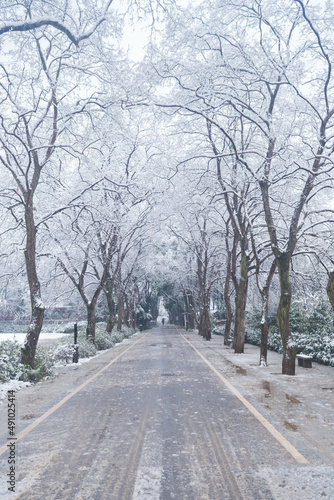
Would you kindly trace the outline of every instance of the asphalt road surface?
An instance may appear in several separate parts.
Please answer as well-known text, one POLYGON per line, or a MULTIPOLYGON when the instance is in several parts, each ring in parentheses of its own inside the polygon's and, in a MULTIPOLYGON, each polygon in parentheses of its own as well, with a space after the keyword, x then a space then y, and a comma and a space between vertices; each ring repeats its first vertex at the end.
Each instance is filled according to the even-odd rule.
MULTIPOLYGON (((218 375, 189 344, 195 333, 180 334, 174 327, 164 326, 139 335, 53 381, 45 382, 18 392, 16 396, 20 417, 17 422, 15 447, 15 492, 8 491, 6 483, 10 466, 8 462, 10 447, 1 447, 1 498, 21 499, 160 500, 287 499, 292 497, 286 488, 287 482, 294 483, 301 494, 305 488, 301 483, 312 483, 321 472, 323 489, 317 489, 314 498, 331 498, 332 472, 310 469, 302 455, 295 457, 263 424, 231 390, 218 375)), ((8 433, 1 421, 0 446, 6 443, 8 433)), ((303 499, 313 498, 303 495, 303 499)))

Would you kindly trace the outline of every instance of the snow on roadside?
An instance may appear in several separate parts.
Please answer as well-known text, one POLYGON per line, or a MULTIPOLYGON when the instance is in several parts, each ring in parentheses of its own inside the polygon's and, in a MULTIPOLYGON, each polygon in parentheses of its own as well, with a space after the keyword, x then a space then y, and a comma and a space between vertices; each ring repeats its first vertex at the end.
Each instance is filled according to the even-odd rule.
MULTIPOLYGON (((5 383, 0 383, 0 405, 2 405, 7 398, 7 393, 9 390, 13 390, 17 391, 32 384, 31 382, 27 382, 15 380, 11 380, 5 383)), ((111 349, 114 349, 113 348, 98 351, 96 355, 88 358, 79 358, 78 363, 70 363, 66 365, 59 363, 55 364, 54 367, 56 369, 62 368, 63 369, 68 367, 70 369, 86 363, 95 358, 105 353, 111 349)), ((9 339, 10 340, 17 340, 22 346, 24 341, 26 334, 0 334, 0 341, 9 339), (17 337, 22 336, 22 339, 17 337)), ((44 333, 40 335, 40 339, 50 340, 55 339, 55 340, 67 334, 48 333, 44 333)), ((116 344, 117 346, 123 344, 128 343, 131 341, 126 338, 121 342, 116 344)), ((138 335, 141 332, 138 332, 133 335, 134 336, 138 335)), ((55 372, 56 377, 58 372, 55 372)))
POLYGON ((4 401, 7 397, 7 392, 11 390, 15 390, 16 391, 24 387, 31 385, 31 382, 26 382, 15 380, 10 380, 9 382, 3 383, 0 384, 0 405, 4 403, 4 401))
MULTIPOLYGON (((96 351, 98 352, 95 355, 88 358, 79 358, 78 363, 71 363, 65 364, 61 362, 56 363, 54 366, 56 368, 70 368, 68 369, 74 368, 79 365, 84 364, 97 357, 109 351, 115 347, 116 345, 118 346, 122 344, 128 343, 131 341, 127 338, 125 338, 114 346, 108 349, 96 351)), ((137 334, 137 333, 133 335, 132 336, 138 335, 137 334)))

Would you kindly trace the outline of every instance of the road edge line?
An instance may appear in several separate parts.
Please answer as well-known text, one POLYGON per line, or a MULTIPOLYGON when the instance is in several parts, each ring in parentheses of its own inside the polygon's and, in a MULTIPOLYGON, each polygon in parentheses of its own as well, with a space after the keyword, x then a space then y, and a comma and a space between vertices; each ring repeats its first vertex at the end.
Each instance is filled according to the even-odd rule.
MULTIPOLYGON (((141 341, 147 334, 146 333, 139 339, 117 356, 106 365, 73 391, 42 415, 15 436, 15 443, 21 439, 35 428, 65 403, 96 378, 109 367, 128 351, 135 345, 141 341)), ((8 441, 6 444, 0 447, 0 457, 8 448, 8 441)))
POLYGON ((279 443, 282 447, 286 449, 296 462, 300 464, 309 464, 310 462, 287 440, 260 412, 228 381, 191 343, 183 334, 179 332, 182 337, 203 360, 210 368, 222 381, 229 389, 239 400, 267 430, 279 443))

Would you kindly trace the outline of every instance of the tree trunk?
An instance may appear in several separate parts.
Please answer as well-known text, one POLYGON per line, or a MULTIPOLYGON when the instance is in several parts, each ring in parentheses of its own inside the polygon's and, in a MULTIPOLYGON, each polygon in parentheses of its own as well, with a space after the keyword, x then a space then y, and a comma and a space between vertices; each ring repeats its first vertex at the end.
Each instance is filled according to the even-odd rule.
POLYGON ((230 301, 229 302, 229 309, 226 309, 226 319, 224 333, 224 345, 228 345, 229 344, 228 339, 230 338, 231 332, 232 318, 233 320, 232 307, 230 301))
POLYGON ((277 259, 277 264, 280 282, 280 293, 281 293, 277 316, 278 326, 282 341, 283 349, 282 374, 291 375, 295 375, 295 360, 297 348, 290 330, 289 319, 289 315, 291 303, 291 286, 289 274, 290 266, 290 253, 282 253, 277 259))
POLYGON ((29 328, 25 339, 23 348, 21 348, 21 363, 33 366, 39 336, 42 328, 45 308, 42 302, 40 286, 40 283, 38 279, 36 263, 36 229, 34 221, 32 201, 26 205, 25 210, 26 232, 26 243, 25 256, 26 270, 30 293, 31 305, 31 316, 29 328))
POLYGON ((187 331, 189 327, 189 303, 187 293, 186 289, 185 291, 184 289, 183 294, 184 300, 186 313, 185 316, 185 327, 187 331))
POLYGON ((191 290, 187 290, 185 291, 184 292, 184 301, 186 306, 187 318, 186 316, 187 328, 190 329, 194 329, 195 327, 195 319, 194 314, 195 316, 194 305, 194 299, 193 294, 191 290))
POLYGON ((267 320, 263 321, 261 321, 261 333, 260 354, 260 360, 259 365, 262 366, 267 366, 267 360, 268 342, 268 338, 269 330, 267 320))
POLYGON ((132 310, 131 319, 131 326, 133 330, 135 330, 137 325, 136 324, 136 312, 135 301, 133 297, 131 301, 130 300, 131 306, 131 312, 132 310))
POLYGON ((134 318, 135 314, 133 304, 131 299, 131 295, 130 297, 126 294, 125 293, 126 310, 125 319, 126 325, 130 328, 134 328, 134 318))
MULTIPOLYGON (((275 258, 273 261, 268 275, 264 286, 261 290, 258 280, 258 287, 260 291, 262 300, 261 332, 260 357, 260 366, 267 366, 268 339, 269 330, 268 323, 269 296, 270 286, 276 269, 277 263, 275 258)), ((257 273, 259 270, 257 268, 257 273)))
POLYGON ((260 353, 260 357, 259 366, 267 366, 268 337, 269 331, 267 319, 268 319, 268 309, 269 303, 268 301, 269 289, 265 287, 262 291, 261 296, 262 294, 261 321, 261 332, 260 353))
POLYGON ((126 294, 124 295, 125 303, 124 319, 124 323, 128 328, 130 324, 130 318, 131 312, 130 314, 129 304, 128 295, 126 294))
POLYGON ((106 332, 111 333, 114 327, 115 323, 115 302, 113 298, 113 287, 112 280, 110 276, 107 277, 105 288, 105 295, 107 300, 108 312, 108 320, 106 330, 106 332))
POLYGON ((124 313, 124 305, 123 298, 122 294, 118 294, 117 301, 117 330, 120 331, 122 330, 123 319, 124 313))
POLYGON ((194 292, 193 294, 190 290, 189 292, 188 298, 189 302, 189 328, 193 330, 195 329, 195 305, 194 292))
POLYGON ((86 336, 88 340, 95 344, 95 333, 96 321, 95 314, 96 300, 86 304, 87 314, 87 321, 86 336))
POLYGON ((21 349, 21 361, 23 364, 27 364, 33 367, 39 336, 43 325, 44 313, 45 309, 41 301, 40 294, 38 297, 37 293, 34 298, 31 299, 31 317, 30 322, 25 340, 24 345, 21 349))
POLYGON ((109 299, 107 299, 109 315, 108 318, 107 326, 106 327, 106 332, 111 333, 114 327, 115 323, 115 303, 112 297, 109 304, 109 299))
POLYGON ((199 332, 207 341, 211 340, 211 323, 209 313, 209 308, 208 304, 205 304, 202 311, 201 318, 200 316, 199 332))
POLYGON ((245 324, 246 304, 247 300, 248 278, 249 257, 247 257, 244 253, 241 258, 240 269, 240 277, 239 284, 236 296, 235 322, 234 335, 234 343, 235 353, 244 353, 245 331, 245 324))
POLYGON ((330 302, 333 308, 334 308, 334 271, 332 271, 329 273, 329 277, 326 290, 330 302))
POLYGON ((232 313, 232 309, 229 290, 230 286, 231 272, 231 255, 228 251, 228 256, 227 263, 225 283, 224 290, 224 300, 226 312, 226 320, 224 334, 224 345, 228 345, 228 339, 230 336, 231 327, 233 314, 232 313))
POLYGON ((177 308, 178 312, 178 325, 180 326, 184 326, 184 320, 183 309, 183 305, 179 303, 178 304, 177 308))

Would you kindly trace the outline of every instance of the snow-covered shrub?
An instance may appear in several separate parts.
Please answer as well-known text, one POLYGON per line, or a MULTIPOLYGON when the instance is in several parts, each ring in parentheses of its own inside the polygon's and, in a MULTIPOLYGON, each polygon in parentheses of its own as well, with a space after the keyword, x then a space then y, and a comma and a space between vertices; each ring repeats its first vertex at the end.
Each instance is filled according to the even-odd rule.
POLYGON ((316 361, 323 364, 334 366, 334 331, 329 335, 327 331, 323 331, 317 334, 311 335, 303 334, 305 335, 295 335, 298 346, 298 353, 308 354, 316 361))
POLYGON ((55 358, 56 362, 66 364, 72 361, 73 359, 73 355, 74 355, 76 351, 74 345, 75 344, 63 344, 65 345, 60 345, 56 347, 53 351, 53 354, 55 358))
POLYGON ((130 327, 122 326, 122 330, 120 332, 115 329, 110 333, 106 332, 106 323, 102 322, 96 325, 96 329, 95 344, 97 350, 103 350, 108 349, 112 347, 117 343, 123 342, 124 338, 129 338, 134 334, 134 330, 130 327))
POLYGON ((73 335, 74 331, 74 323, 68 323, 65 325, 63 325, 63 327, 62 331, 67 334, 71 334, 72 333, 73 335))
MULTIPOLYGON (((273 326, 269 328, 268 339, 268 349, 281 353, 282 351, 282 344, 280 335, 277 327, 273 326)), ((247 328, 247 342, 256 345, 260 345, 261 341, 261 335, 260 324, 258 328, 247 328)))
MULTIPOLYGON (((139 305, 136 310, 136 313, 137 325, 143 329, 147 329, 151 327, 151 322, 153 319, 152 315, 148 312, 145 311, 143 307, 139 305)), ((123 326, 122 329, 123 331, 123 326)))
POLYGON ((1 320, 0 325, 0 333, 20 333, 28 330, 29 324, 17 323, 15 321, 11 321, 3 322, 1 320))
POLYGON ((320 332, 329 330, 333 330, 334 311, 330 304, 327 300, 320 299, 319 301, 307 316, 306 325, 306 330, 310 333, 318 334, 320 332))
POLYGON ((122 342, 125 337, 123 332, 121 331, 122 332, 117 331, 113 331, 111 335, 112 340, 113 338, 114 343, 118 343, 122 342))
MULTIPOLYGON (((35 382, 47 377, 53 376, 53 367, 60 362, 65 364, 72 361, 75 349, 72 343, 69 343, 69 336, 71 341, 73 337, 66 335, 47 347, 45 346, 37 347, 33 368, 26 365, 21 364, 21 350, 18 342, 7 340, 0 343, 0 383, 7 382, 12 379, 35 382)), ((97 350, 104 350, 112 347, 126 338, 130 337, 134 332, 131 328, 123 327, 121 332, 114 330, 111 334, 106 332, 106 323, 98 323, 96 326, 96 345, 92 344, 86 337, 86 323, 81 321, 78 325, 78 336, 79 358, 88 358, 96 355, 97 350)))
POLYGON ((93 356, 96 355, 97 351, 95 345, 84 336, 82 335, 78 335, 79 356, 79 358, 88 358, 93 356))
POLYGON ((53 356, 52 348, 44 346, 38 347, 37 346, 34 362, 33 368, 27 365, 20 365, 20 369, 19 380, 33 382, 37 382, 43 379, 50 377, 54 375, 53 370, 55 359, 54 354, 53 356))
POLYGON ((123 325, 121 330, 124 336, 124 338, 129 338, 134 334, 134 330, 131 328, 123 325))
POLYGON ((283 352, 283 348, 281 338, 279 331, 277 327, 271 327, 269 328, 268 341, 268 348, 271 350, 281 353, 283 352))
POLYGON ((260 328, 249 327, 247 330, 247 342, 254 345, 260 345, 261 335, 261 333, 260 328))
POLYGON ((107 323, 105 322, 97 322, 96 325, 96 334, 99 333, 104 333, 106 330, 107 323))
POLYGON ((53 356, 48 352, 46 348, 39 347, 37 348, 33 368, 27 365, 23 365, 21 362, 21 349, 19 343, 16 341, 5 340, 7 341, 0 342, 0 382, 4 383, 14 379, 25 381, 38 381, 48 376, 52 376, 52 369, 54 362, 53 356))
POLYGON ((297 303, 298 304, 293 304, 290 309, 289 315, 289 319, 290 327, 291 331, 296 333, 300 332, 301 333, 307 331, 307 321, 308 319, 306 314, 305 311, 301 305, 297 303))
POLYGON ((95 345, 97 350, 103 350, 108 349, 114 346, 115 345, 115 341, 111 333, 109 333, 104 330, 104 332, 98 331, 96 331, 95 341, 95 345))
MULTIPOLYGON (((86 338, 86 322, 78 322, 78 332, 77 343, 79 347, 79 358, 88 358, 96 355, 97 351, 96 347, 86 338)), ((59 347, 63 346, 62 347, 70 345, 69 337, 73 343, 74 337, 70 336, 65 336, 61 338, 55 343, 53 345, 53 351, 59 347)), ((73 331, 73 324, 68 324, 72 327, 71 334, 73 331)))
MULTIPOLYGON (((74 322, 70 322, 62 326, 60 324, 60 331, 65 333, 72 334, 74 333, 74 322)), ((78 332, 85 332, 87 326, 87 322, 85 321, 79 321, 81 322, 77 322, 77 328, 78 332)))
MULTIPOLYGON (((292 308, 292 311, 290 324, 293 337, 297 347, 297 353, 309 355, 313 357, 314 361, 327 365, 334 366, 334 335, 333 320, 334 314, 332 308, 324 301, 320 300, 314 307, 307 311, 301 309, 298 305, 292 308)), ((282 344, 279 332, 277 327, 269 326, 268 348, 278 352, 282 352, 282 344)), ((250 322, 251 326, 247 328, 247 342, 257 345, 260 345, 261 334, 260 329, 260 324, 257 326, 250 322)))
POLYGON ((20 373, 21 363, 21 352, 19 343, 16 341, 8 340, 0 342, 0 382, 7 382, 11 379, 17 379, 20 373))
POLYGON ((224 336, 225 328, 225 326, 224 325, 220 325, 218 326, 214 326, 213 331, 212 329, 212 334, 224 336))

